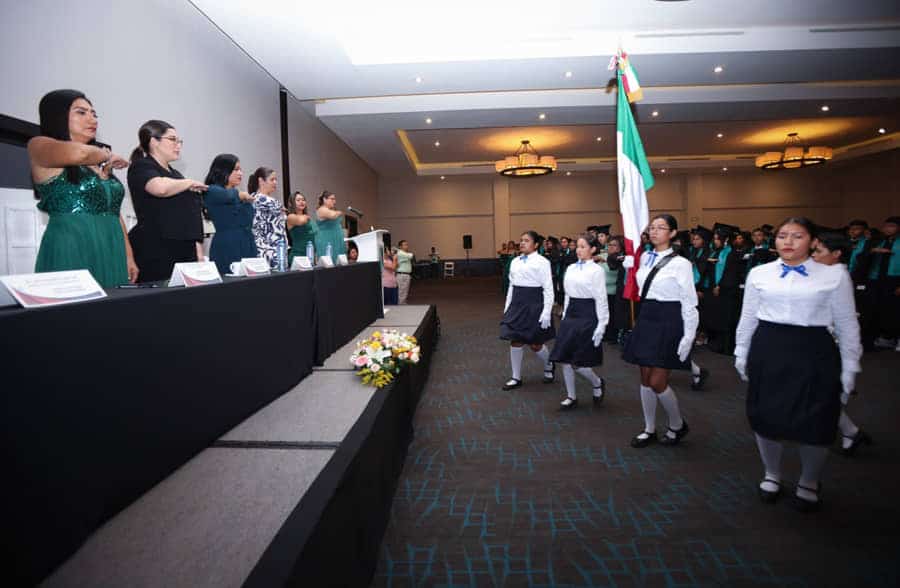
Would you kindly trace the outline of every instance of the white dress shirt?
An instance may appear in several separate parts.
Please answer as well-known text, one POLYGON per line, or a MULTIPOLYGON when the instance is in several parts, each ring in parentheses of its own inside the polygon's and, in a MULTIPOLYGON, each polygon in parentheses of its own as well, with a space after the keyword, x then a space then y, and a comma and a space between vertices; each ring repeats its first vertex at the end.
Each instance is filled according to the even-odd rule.
POLYGON ((554 291, 550 261, 535 251, 528 255, 520 255, 512 260, 509 272, 509 286, 504 311, 508 308, 512 300, 514 286, 525 287, 543 287, 543 315, 550 316, 554 302, 554 291))
MULTIPOLYGON (((698 300, 694 283, 693 268, 691 262, 683 257, 677 255, 655 274, 646 298, 662 302, 680 302, 683 325, 683 338, 694 339, 699 322, 699 314, 697 310, 698 300)), ((641 255, 640 266, 636 274, 636 279, 639 292, 641 292, 644 284, 653 267, 665 257, 672 253, 672 248, 657 252, 645 252, 641 255)))
POLYGON ((782 279, 783 267, 780 259, 753 268, 747 277, 742 311, 736 334, 735 356, 746 359, 754 333, 760 320, 787 325, 832 327, 837 337, 844 371, 860 372, 859 360, 862 354, 859 325, 856 314, 852 280, 844 264, 828 266, 808 259, 802 263, 808 275, 804 276, 791 269, 782 279))
POLYGON ((586 261, 580 260, 567 268, 564 280, 565 299, 563 314, 564 318, 571 298, 588 299, 594 299, 596 312, 598 320, 598 326, 604 331, 609 319, 609 314, 606 287, 606 272, 602 265, 596 263, 592 260, 586 261))

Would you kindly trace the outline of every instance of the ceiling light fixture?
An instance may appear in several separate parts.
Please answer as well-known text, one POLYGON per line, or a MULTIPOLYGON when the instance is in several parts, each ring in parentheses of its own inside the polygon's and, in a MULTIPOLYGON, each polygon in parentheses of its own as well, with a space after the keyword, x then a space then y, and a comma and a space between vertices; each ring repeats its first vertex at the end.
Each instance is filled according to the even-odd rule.
POLYGON ((566 174, 566 176, 571 176, 571 171, 567 171, 566 174))
POLYGON ((763 169, 792 169, 820 164, 832 159, 833 152, 830 147, 820 146, 813 146, 809 147, 802 142, 797 132, 787 134, 784 150, 779 152, 767 152, 757 157, 755 163, 756 167, 763 169))
POLYGON ((565 73, 565 77, 567 78, 571 78, 573 76, 573 72, 571 71, 566 71, 565 73))
POLYGON ((878 131, 879 134, 886 134, 886 132, 887 132, 885 128, 879 128, 878 131))
POLYGON ((663 168, 659 171, 661 171, 661 173, 665 174, 666 172, 666 168, 663 168))
POLYGON ((722 171, 725 172, 729 171, 728 170, 728 168, 726 167, 722 167, 722 171))
POLYGON ((655 110, 651 112, 651 116, 656 117, 657 117, 659 116, 659 112, 656 110, 655 110))
POLYGON ((541 120, 544 120, 546 117, 545 113, 540 113, 538 118, 541 120))
POLYGON ((422 77, 418 76, 415 78, 415 82, 418 84, 422 83, 422 77))
POLYGON ((822 112, 828 112, 830 111, 830 107, 828 105, 824 105, 820 108, 822 112))
POLYGON ((440 143, 439 141, 435 141, 434 144, 435 147, 440 147, 440 143))
POLYGON ((522 140, 519 148, 514 154, 497 161, 494 169, 500 174, 509 177, 526 177, 546 175, 551 173, 557 169, 557 163, 555 157, 546 155, 540 156, 531 145, 529 140, 522 140))
POLYGON ((724 66, 720 65, 718 65, 714 67, 713 71, 717 74, 722 73, 724 70, 724 66))
POLYGON ((596 136, 596 141, 598 142, 602 142, 603 139, 602 136, 598 136, 597 138, 596 136))
POLYGON ((443 175, 441 175, 440 178, 440 180, 445 180, 445 176, 443 175))
POLYGON ((426 118, 425 120, 426 124, 432 124, 432 119, 430 118, 426 118))
POLYGON ((720 139, 724 137, 724 134, 720 132, 721 133, 717 133, 716 137, 720 139))

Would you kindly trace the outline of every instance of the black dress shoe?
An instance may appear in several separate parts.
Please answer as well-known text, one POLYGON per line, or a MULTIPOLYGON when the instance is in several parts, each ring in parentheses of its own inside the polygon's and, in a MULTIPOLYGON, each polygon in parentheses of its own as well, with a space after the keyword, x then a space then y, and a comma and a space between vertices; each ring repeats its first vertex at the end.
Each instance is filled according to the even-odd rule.
POLYGON ((862 445, 872 445, 873 442, 871 437, 860 428, 855 435, 851 436, 842 435, 842 437, 852 440, 850 446, 845 448, 841 446, 841 453, 845 456, 850 457, 854 455, 858 447, 862 445))
POLYGON ((676 437, 672 437, 667 434, 662 436, 659 441, 662 445, 671 446, 679 444, 681 440, 690 430, 686 420, 683 420, 682 428, 675 430, 670 427, 667 429, 674 433, 676 437))
POLYGON ((573 399, 566 397, 560 404, 560 410, 566 411, 567 410, 571 410, 577 407, 578 403, 577 398, 573 399))
POLYGON ((769 478, 764 478, 763 482, 767 482, 777 485, 777 491, 768 491, 759 486, 758 489, 759 496, 762 502, 768 504, 774 504, 780 496, 782 490, 780 482, 769 478))
POLYGON ((645 432, 647 431, 643 431, 633 438, 630 443, 632 447, 637 448, 641 448, 645 447, 654 442, 658 440, 656 432, 651 433, 645 432), (649 435, 646 437, 642 438, 641 435, 649 435))
MULTIPOLYGON (((821 509, 821 499, 814 501, 807 500, 798 496, 795 494, 792 498, 791 505, 794 509, 806 513, 815 512, 821 509)), ((815 489, 804 486, 798 483, 797 487, 813 493, 818 497, 818 496, 822 486, 820 481, 815 489)))
POLYGON ((601 379, 600 386, 593 388, 593 404, 598 405, 602 402, 605 396, 605 380, 601 379), (599 389, 600 391, 600 396, 596 395, 596 391, 599 389))
POLYGON ((522 380, 513 378, 511 378, 502 386, 502 390, 506 391, 521 387, 523 384, 522 380))
POLYGON ((697 391, 702 390, 707 379, 709 375, 709 371, 705 368, 701 368, 699 375, 695 377, 692 375, 691 389, 697 391))
POLYGON ((550 370, 544 370, 543 374, 543 378, 542 382, 545 384, 552 383, 555 381, 555 363, 550 370))

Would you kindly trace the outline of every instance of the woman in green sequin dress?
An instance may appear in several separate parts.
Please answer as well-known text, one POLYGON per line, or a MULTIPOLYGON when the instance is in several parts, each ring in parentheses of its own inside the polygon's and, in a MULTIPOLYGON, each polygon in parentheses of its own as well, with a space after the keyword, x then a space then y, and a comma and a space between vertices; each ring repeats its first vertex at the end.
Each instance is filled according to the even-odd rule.
POLYGON ((342 212, 336 209, 336 195, 326 190, 319 196, 316 216, 318 231, 316 238, 316 256, 322 256, 327 254, 327 248, 330 243, 332 250, 331 255, 332 261, 337 262, 337 255, 346 254, 346 246, 344 240, 344 235, 341 223, 342 212))
POLYGON ((112 170, 127 167, 127 161, 96 144, 97 116, 91 104, 83 94, 74 90, 58 90, 44 95, 39 106, 41 134, 29 141, 28 148, 36 195, 39 199, 38 208, 49 214, 49 221, 41 241, 34 271, 41 272, 87 269, 100 285, 107 288, 136 280, 138 273, 119 211, 124 195, 124 186, 112 174, 112 170))
MULTIPOLYGON (((307 201, 302 193, 296 191, 289 203, 286 223, 291 239, 291 246, 289 264, 293 264, 293 257, 305 256, 307 244, 311 242, 315 248, 315 240, 317 232, 317 225, 314 215, 310 215, 307 201)), ((310 263, 315 263, 315 259, 311 259, 310 263)))

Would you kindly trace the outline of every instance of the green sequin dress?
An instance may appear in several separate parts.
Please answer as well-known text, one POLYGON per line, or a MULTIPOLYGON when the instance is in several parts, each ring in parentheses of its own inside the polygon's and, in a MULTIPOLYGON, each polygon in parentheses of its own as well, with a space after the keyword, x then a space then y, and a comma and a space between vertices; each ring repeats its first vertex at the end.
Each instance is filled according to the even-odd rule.
POLYGON ((65 171, 47 182, 35 185, 35 190, 40 198, 37 208, 49 214, 49 221, 41 241, 36 263, 35 272, 42 272, 87 269, 100 285, 108 288, 128 281, 124 238, 119 213, 124 194, 124 186, 113 176, 104 180, 87 167, 81 166, 78 170, 78 183, 68 182, 65 171))

